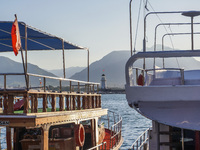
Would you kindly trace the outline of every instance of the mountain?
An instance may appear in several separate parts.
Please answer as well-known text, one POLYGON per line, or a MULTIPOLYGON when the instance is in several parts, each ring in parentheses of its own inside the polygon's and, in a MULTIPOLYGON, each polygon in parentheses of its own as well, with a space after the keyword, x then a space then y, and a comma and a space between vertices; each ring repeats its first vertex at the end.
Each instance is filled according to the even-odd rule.
MULTIPOLYGON (((111 87, 124 88, 125 82, 125 65, 130 56, 130 52, 128 51, 113 51, 101 59, 90 64, 90 81, 92 82, 96 82, 100 83, 102 73, 106 75, 107 82, 108 87, 111 87)), ((166 65, 165 67, 170 68, 175 67, 179 68, 183 68, 187 70, 196 69, 200 69, 200 62, 193 58, 171 58, 169 59, 165 59, 166 65)), ((8 58, 1 56, 0 57, 0 67, 1 73, 12 73, 14 72, 23 73, 23 68, 22 64, 14 61, 8 58)), ((69 78, 80 80, 87 81, 87 68, 85 68, 85 69, 77 67, 73 67, 75 68, 70 68, 66 70, 66 74, 73 72, 77 72, 69 78), (78 73, 76 69, 83 69, 83 70, 79 72, 78 73)), ((28 63, 28 72, 31 73, 44 75, 51 76, 56 76, 54 74, 44 70, 35 65, 28 63)), ((22 76, 14 76, 14 78, 10 76, 8 77, 7 78, 7 85, 12 86, 19 86, 24 85, 24 77, 22 76)), ((31 79, 30 77, 30 82, 31 86, 39 86, 39 78, 33 77, 31 79)), ((152 68, 153 66, 153 59, 146 59, 146 68, 152 68)), ((46 86, 47 85, 59 85, 59 82, 55 80, 47 80, 46 86)), ((134 65, 134 67, 138 67, 142 68, 142 64, 141 66, 143 60, 138 60, 134 65)), ((156 59, 156 66, 161 67, 162 67, 162 59, 156 59)), ((0 76, 0 87, 4 87, 3 86, 4 81, 3 76, 0 76)))
MULTIPOLYGON (((16 62, 6 57, 2 56, 0 56, 0 73, 24 73, 23 67, 22 63, 16 62)), ((8 76, 6 77, 7 85, 16 87, 17 86, 24 86, 25 84, 25 80, 23 75, 20 75, 16 76, 8 76)), ((28 63, 28 72, 30 73, 42 75, 57 77, 55 75, 38 67, 38 66, 28 63)), ((31 77, 30 80, 30 85, 33 86, 39 86, 39 78, 37 77, 31 77)), ((0 76, 0 86, 3 86, 4 81, 3 76, 0 76)), ((51 80, 47 80, 47 85, 52 84, 56 81, 51 80)))
MULTIPOLYGON (((130 56, 130 52, 128 51, 113 51, 99 60, 95 62, 90 65, 90 81, 92 82, 96 82, 100 83, 102 73, 103 74, 105 74, 107 81, 108 88, 109 87, 113 87, 124 88, 125 82, 125 65, 127 61, 130 56)), ((173 68, 171 67, 183 68, 187 70, 196 69, 200 69, 200 62, 193 58, 168 58, 170 59, 165 59, 165 62, 166 66, 164 67, 173 68)), ((87 68, 77 73, 70 77, 72 79, 83 80, 87 80, 87 68)), ((146 67, 148 68, 152 68, 153 66, 153 59, 146 59, 146 67)), ((141 66, 143 60, 138 60, 134 65, 134 67, 138 67, 142 68, 142 64, 141 66)), ((156 66, 161 67, 162 67, 162 59, 156 59, 156 66)))
MULTIPOLYGON (((127 61, 130 56, 130 52, 128 51, 114 51, 105 56, 101 59, 95 62, 90 65, 90 81, 100 83, 102 73, 106 75, 107 83, 108 87, 123 87, 125 83, 125 75, 124 70, 126 61, 127 61)), ((82 72, 77 73, 71 77, 70 78, 72 79, 87 80, 87 68, 81 71, 82 72)))
MULTIPOLYGON (((66 78, 68 78, 75 74, 75 73, 79 72, 85 68, 86 67, 77 67, 79 66, 75 67, 66 68, 66 72, 65 70, 66 74, 66 78)), ((54 70, 48 70, 46 71, 50 72, 59 77, 63 77, 63 69, 56 69, 54 70)))

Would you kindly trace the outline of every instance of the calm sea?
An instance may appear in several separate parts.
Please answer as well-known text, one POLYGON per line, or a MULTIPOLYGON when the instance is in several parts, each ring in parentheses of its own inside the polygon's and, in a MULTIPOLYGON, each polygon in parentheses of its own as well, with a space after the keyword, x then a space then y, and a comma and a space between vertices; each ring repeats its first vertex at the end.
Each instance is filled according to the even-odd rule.
POLYGON ((128 149, 141 133, 142 133, 148 128, 151 126, 151 121, 147 119, 135 111, 134 109, 130 108, 127 102, 125 94, 103 94, 102 97, 102 108, 106 108, 119 114, 122 118, 122 134, 124 141, 124 142, 121 148, 124 149, 128 149))
MULTIPOLYGON (((103 94, 102 97, 102 108, 106 108, 119 114, 122 118, 122 123, 123 121, 122 128, 122 134, 124 141, 123 145, 122 145, 121 149, 128 149, 139 135, 143 132, 149 127, 151 126, 151 121, 147 119, 139 114, 133 109, 129 107, 126 99, 125 94, 103 94)), ((3 150, 6 146, 6 142, 4 138, 2 141, 1 139, 1 147, 3 150)), ((6 129, 2 129, 1 132, 1 133, 4 137, 6 132, 5 130, 6 129)))

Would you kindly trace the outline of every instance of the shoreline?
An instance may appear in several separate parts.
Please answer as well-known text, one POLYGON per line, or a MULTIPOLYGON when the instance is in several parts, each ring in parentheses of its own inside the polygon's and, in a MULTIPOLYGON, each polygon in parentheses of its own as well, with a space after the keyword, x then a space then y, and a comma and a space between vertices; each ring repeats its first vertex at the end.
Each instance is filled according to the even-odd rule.
POLYGON ((99 93, 102 94, 125 94, 125 89, 108 89, 104 90, 100 90, 99 93))

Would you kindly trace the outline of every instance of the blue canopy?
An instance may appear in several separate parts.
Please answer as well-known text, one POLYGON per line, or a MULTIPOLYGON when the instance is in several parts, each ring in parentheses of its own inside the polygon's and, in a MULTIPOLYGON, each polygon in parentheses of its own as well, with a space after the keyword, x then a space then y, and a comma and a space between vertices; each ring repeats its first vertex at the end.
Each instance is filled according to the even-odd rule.
MULTIPOLYGON (((18 22, 19 26, 20 34, 21 38, 22 48, 25 49, 25 35, 27 32, 27 49, 28 51, 35 50, 52 50, 71 49, 84 49, 84 48, 73 44, 60 38, 41 31, 37 29, 27 25, 26 24, 22 22, 18 22)), ((6 52, 13 51, 12 46, 11 34, 11 30, 13 22, 10 22, 0 21, 0 52, 6 52)))

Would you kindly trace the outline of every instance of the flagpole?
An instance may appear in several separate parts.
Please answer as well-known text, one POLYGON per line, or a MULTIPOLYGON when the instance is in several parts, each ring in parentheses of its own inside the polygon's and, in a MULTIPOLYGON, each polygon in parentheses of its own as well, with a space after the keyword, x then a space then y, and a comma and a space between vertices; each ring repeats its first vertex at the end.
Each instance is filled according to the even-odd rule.
MULTIPOLYGON (((22 46, 20 47, 22 60, 24 72, 26 85, 28 91, 28 83, 27 76, 27 72, 24 61, 23 51, 22 46)), ((17 21, 17 15, 15 13, 15 18, 17 21)))
POLYGON ((20 48, 21 50, 21 54, 23 65, 24 72, 25 76, 26 86, 28 90, 28 85, 27 74, 24 61, 23 50, 24 49, 20 48))

